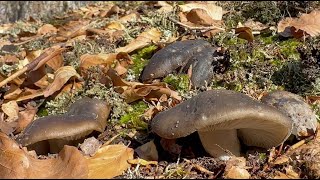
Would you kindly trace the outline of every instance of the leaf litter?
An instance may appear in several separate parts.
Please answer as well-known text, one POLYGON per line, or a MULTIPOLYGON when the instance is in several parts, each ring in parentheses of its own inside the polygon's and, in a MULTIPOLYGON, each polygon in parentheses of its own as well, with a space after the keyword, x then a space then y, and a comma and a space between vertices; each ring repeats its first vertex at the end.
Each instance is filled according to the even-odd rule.
MULTIPOLYGON (((320 177, 318 170, 318 135, 312 136, 297 145, 288 141, 280 149, 273 148, 266 153, 256 152, 243 158, 237 157, 227 162, 223 162, 209 156, 204 151, 196 134, 173 142, 161 140, 148 131, 148 124, 156 114, 174 106, 204 90, 215 88, 226 88, 241 91, 254 97, 258 97, 269 88, 268 81, 263 85, 232 83, 244 81, 241 72, 243 68, 251 67, 247 73, 248 79, 258 78, 251 75, 262 60, 276 64, 279 60, 272 57, 291 61, 290 57, 285 55, 292 52, 277 42, 268 42, 273 38, 297 38, 300 44, 302 39, 317 42, 319 31, 317 24, 318 11, 314 10, 297 17, 284 17, 278 22, 263 23, 254 15, 244 21, 238 15, 242 13, 241 8, 237 13, 232 7, 236 8, 247 5, 227 2, 160 2, 108 2, 91 4, 63 15, 54 17, 51 21, 22 21, 15 23, 0 25, 0 60, 1 64, 0 75, 1 100, 0 137, 0 177, 5 178, 187 178, 291 178, 320 177), (175 84, 181 82, 160 80, 142 84, 137 76, 150 57, 141 52, 150 50, 150 55, 178 39, 196 39, 203 38, 214 44, 223 44, 230 52, 235 61, 233 67, 236 71, 231 70, 223 74, 224 81, 219 77, 201 90, 175 84), (90 135, 79 147, 65 146, 58 154, 38 155, 24 147, 19 146, 14 140, 25 128, 30 123, 45 115, 51 110, 62 113, 70 104, 83 96, 95 97, 109 102, 113 107, 107 127, 103 133, 90 135), (134 106, 142 101, 147 106, 134 106), (278 23, 276 30, 270 24, 278 23), (120 121, 121 117, 124 117, 130 121, 120 121), (266 49, 254 49, 262 46, 266 49), (255 64, 249 64, 252 58, 255 64), (267 57, 266 52, 273 55, 267 57), (234 19, 228 20, 231 15, 234 19), (233 27, 227 26, 234 23, 233 27)), ((316 92, 316 84, 312 81, 314 89, 303 94, 313 101, 308 103, 316 108, 320 104, 316 92)), ((307 54, 312 59, 317 55, 307 54)), ((275 8, 273 4, 265 8, 275 8)), ((172 73, 168 77, 175 78, 172 73)), ((273 84, 277 88, 281 86, 273 84)))

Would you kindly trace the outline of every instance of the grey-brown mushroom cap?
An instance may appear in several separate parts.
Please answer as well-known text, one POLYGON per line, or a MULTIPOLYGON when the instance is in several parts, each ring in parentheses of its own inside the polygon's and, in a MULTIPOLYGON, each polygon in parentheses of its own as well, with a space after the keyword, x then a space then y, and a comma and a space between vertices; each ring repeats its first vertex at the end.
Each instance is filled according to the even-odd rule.
POLYGON ((27 146, 31 144, 45 140, 54 139, 61 139, 72 140, 80 138, 86 135, 94 130, 96 131, 103 132, 105 128, 107 122, 107 118, 110 112, 110 106, 106 102, 96 99, 84 98, 77 101, 71 105, 68 112, 62 115, 52 115, 37 119, 30 123, 23 132, 21 136, 16 140, 24 146, 27 146))
POLYGON ((311 108, 304 100, 301 96, 292 93, 287 91, 281 91, 277 90, 279 91, 274 91, 270 93, 269 93, 261 99, 261 102, 268 104, 275 107, 281 111, 288 115, 293 122, 293 129, 292 134, 296 136, 299 139, 300 136, 304 136, 310 132, 315 133, 315 132, 317 128, 317 118, 315 113, 311 108))
POLYGON ((288 116, 275 108, 255 100, 244 94, 228 90, 211 90, 209 91, 203 92, 192 98, 166 111, 157 114, 153 119, 151 125, 152 131, 159 135, 161 137, 169 139, 184 137, 196 131, 210 131, 228 129, 237 129, 238 137, 247 145, 269 148, 280 144, 287 139, 291 132, 292 128, 292 123, 288 116))

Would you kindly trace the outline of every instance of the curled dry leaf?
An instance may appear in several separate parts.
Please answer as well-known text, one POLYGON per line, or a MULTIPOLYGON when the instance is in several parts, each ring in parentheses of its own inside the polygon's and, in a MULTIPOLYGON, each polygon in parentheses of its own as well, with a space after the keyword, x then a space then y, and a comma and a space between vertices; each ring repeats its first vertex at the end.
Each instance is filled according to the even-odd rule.
POLYGON ((227 161, 225 170, 224 175, 225 178, 232 179, 249 179, 251 175, 249 173, 246 169, 247 169, 246 164, 246 159, 243 157, 232 157, 231 159, 227 161))
POLYGON ((38 108, 34 107, 29 104, 27 104, 26 109, 22 111, 19 112, 19 117, 17 121, 17 125, 15 131, 15 133, 19 133, 23 130, 24 130, 27 125, 33 120, 38 110, 38 108))
POLYGON ((223 7, 217 6, 209 2, 204 3, 202 2, 196 2, 194 3, 188 3, 183 5, 179 5, 180 9, 181 7, 182 12, 188 12, 194 9, 200 9, 204 10, 207 14, 207 15, 211 17, 212 20, 218 20, 218 21, 222 20, 223 11, 222 8, 223 7))
POLYGON ((50 67, 55 71, 61 67, 63 66, 63 58, 62 54, 58 54, 58 55, 53 57, 51 60, 46 62, 46 66, 47 65, 50 67))
POLYGON ((127 45, 124 47, 117 48, 115 51, 118 52, 124 52, 129 53, 135 50, 140 49, 149 45, 154 42, 155 43, 159 42, 162 34, 161 31, 157 30, 156 28, 152 28, 140 34, 137 38, 132 41, 127 45))
POLYGON ((305 34, 308 34, 313 37, 318 36, 320 32, 320 12, 319 10, 315 10, 308 14, 303 14, 298 18, 292 18, 288 17, 282 20, 278 23, 278 32, 281 36, 288 37, 302 38, 305 34))
POLYGON ((53 25, 49 24, 46 24, 44 25, 38 29, 38 35, 42 35, 51 34, 49 35, 53 34, 56 34, 58 30, 53 25))
POLYGON ((165 1, 157 1, 157 5, 162 7, 156 11, 159 13, 168 13, 173 11, 173 6, 172 6, 165 1))
POLYGON ((9 90, 5 92, 4 99, 11 100, 16 99, 22 91, 19 87, 20 86, 14 85, 16 84, 12 84, 11 83, 10 88, 9 90))
POLYGON ((7 121, 10 122, 14 121, 18 119, 19 108, 17 102, 13 100, 6 103, 3 103, 1 107, 2 111, 8 116, 7 121))
POLYGON ((23 150, 19 148, 19 145, 15 141, 11 139, 6 135, 0 131, 0 178, 10 179, 23 178, 41 178, 39 179, 48 178, 64 178, 88 178, 88 165, 86 160, 82 154, 78 151, 76 147, 69 146, 65 146, 59 153, 58 158, 41 160, 33 157, 23 150))
POLYGON ((238 34, 238 37, 246 40, 249 42, 253 42, 254 38, 253 33, 252 35, 252 31, 250 27, 237 27, 239 28, 235 28, 235 33, 238 34))
POLYGON ((16 123, 14 122, 5 122, 4 119, 4 113, 0 112, 0 132, 2 132, 6 134, 7 135, 12 135, 13 131, 14 133, 14 128, 16 125, 16 123))
POLYGON ((81 21, 71 21, 66 25, 58 29, 58 35, 63 38, 61 40, 64 38, 65 40, 73 38, 77 36, 84 35, 86 34, 86 30, 88 27, 89 21, 85 21, 79 20, 81 21))
POLYGON ((88 178, 93 178, 91 179, 100 178, 112 178, 116 176, 120 175, 131 165, 126 161, 133 158, 133 153, 134 153, 133 149, 127 147, 127 146, 120 144, 117 145, 105 145, 100 148, 92 157, 87 157, 87 160, 89 169, 89 173, 88 178))
POLYGON ((55 92, 61 89, 63 86, 70 78, 75 77, 80 78, 80 76, 72 66, 64 66, 60 68, 55 72, 55 77, 53 82, 46 88, 43 94, 44 94, 44 97, 47 97, 51 95, 55 92))
POLYGON ((145 166, 150 165, 157 165, 158 163, 158 161, 149 161, 142 159, 130 159, 129 158, 128 163, 133 164, 137 164, 145 166))
POLYGON ((118 53, 111 53, 107 54, 97 54, 95 55, 85 54, 80 57, 80 68, 84 70, 90 68, 88 67, 102 64, 100 65, 111 65, 116 59, 118 53))
POLYGON ((132 22, 133 20, 133 22, 138 20, 139 19, 139 15, 136 13, 131 13, 129 14, 124 16, 119 19, 118 22, 123 23, 132 22))

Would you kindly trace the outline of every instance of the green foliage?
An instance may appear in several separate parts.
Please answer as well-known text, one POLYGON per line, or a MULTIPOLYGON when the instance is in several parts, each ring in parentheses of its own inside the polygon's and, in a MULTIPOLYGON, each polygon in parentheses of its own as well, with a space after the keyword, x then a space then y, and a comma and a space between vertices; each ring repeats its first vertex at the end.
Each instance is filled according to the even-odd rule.
POLYGON ((131 107, 126 114, 121 117, 120 119, 120 123, 125 124, 130 127, 140 130, 144 130, 148 128, 148 124, 147 123, 143 121, 142 116, 147 108, 148 108, 148 105, 144 102, 142 101, 138 101, 140 102, 135 102, 135 103, 131 105, 131 107))
POLYGON ((136 79, 137 78, 139 77, 144 67, 148 62, 147 60, 150 59, 154 52, 157 48, 157 46, 153 45, 146 47, 138 51, 136 54, 132 55, 132 59, 134 63, 134 64, 129 67, 133 72, 133 76, 134 75, 136 79))
POLYGON ((295 39, 290 39, 279 43, 280 48, 280 52, 284 57, 284 58, 296 60, 300 59, 300 55, 297 50, 297 47, 302 44, 301 42, 295 39))
POLYGON ((188 90, 190 83, 189 84, 189 79, 188 75, 184 74, 180 74, 174 75, 170 74, 164 78, 163 81, 164 82, 165 82, 174 87, 176 90, 184 92, 188 91, 188 90))

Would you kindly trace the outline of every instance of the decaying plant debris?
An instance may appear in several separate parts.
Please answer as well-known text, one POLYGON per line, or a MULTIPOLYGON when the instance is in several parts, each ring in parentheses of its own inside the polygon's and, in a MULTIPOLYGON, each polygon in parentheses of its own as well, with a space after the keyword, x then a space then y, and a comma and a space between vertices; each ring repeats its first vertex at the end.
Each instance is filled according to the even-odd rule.
MULTIPOLYGON (((93 4, 49 18, 36 17, 14 23, 0 25, 0 150, 0 178, 163 178, 254 178, 319 178, 319 123, 316 131, 315 119, 319 120, 320 110, 320 67, 319 52, 320 48, 319 33, 319 2, 278 1, 248 2, 244 1, 234 2, 164 2, 101 2, 93 4), (192 133, 177 139, 165 139, 152 132, 152 123, 155 116, 164 111, 169 110, 203 92, 218 89, 225 89, 249 96, 256 102, 267 97, 268 93, 278 90, 294 93, 312 117, 312 131, 308 131, 309 126, 303 127, 303 133, 296 133, 279 146, 268 149, 244 146, 241 152, 242 157, 236 157, 226 151, 230 158, 226 161, 211 157, 205 150, 197 133, 192 133), (38 120, 72 116, 73 120, 97 120, 98 126, 103 128, 89 134, 85 140, 72 145, 60 146, 59 153, 45 153, 41 155, 15 140, 22 135, 28 138, 28 130, 38 120), (228 60, 219 71, 211 70, 213 59, 206 66, 210 72, 210 78, 204 77, 198 72, 196 62, 211 53, 195 57, 183 54, 186 49, 179 49, 179 57, 195 58, 189 62, 185 61, 167 65, 157 61, 166 56, 166 50, 177 42, 195 42, 199 40, 228 60), (81 106, 80 110, 85 112, 68 113, 69 108, 84 98, 92 99, 109 105, 103 114, 108 117, 102 119, 96 111, 88 115, 92 106, 81 106), (165 65, 164 73, 154 78, 145 77, 159 70, 152 67, 147 69, 148 75, 144 75, 144 68, 154 61, 156 65, 165 65), (195 75, 199 79, 205 78, 206 82, 193 88, 195 75)), ((273 106, 290 109, 290 105, 277 104, 273 106)), ((293 113, 289 113, 291 117, 300 118, 293 113)), ((51 129, 57 134, 60 129, 51 129)), ((204 103, 196 107, 205 107, 204 103)), ((64 141, 71 137, 63 137, 64 141)))

